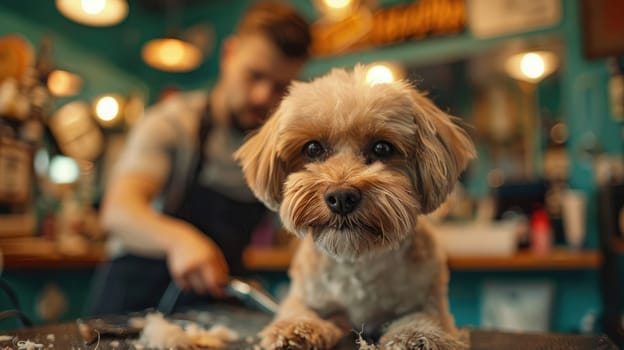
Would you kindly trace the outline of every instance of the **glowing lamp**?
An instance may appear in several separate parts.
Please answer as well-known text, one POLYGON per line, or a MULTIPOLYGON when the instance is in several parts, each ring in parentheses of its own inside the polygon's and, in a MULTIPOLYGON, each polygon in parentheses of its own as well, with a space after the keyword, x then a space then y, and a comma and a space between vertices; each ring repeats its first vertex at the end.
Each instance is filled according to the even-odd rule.
POLYGON ((128 13, 128 3, 124 0, 56 0, 56 7, 64 16, 74 21, 85 25, 101 27, 114 25, 124 20, 128 13))
POLYGON ((197 68, 201 63, 203 56, 201 50, 192 44, 188 42, 175 38, 162 38, 152 40, 148 42, 143 46, 142 53, 143 60, 149 65, 159 70, 174 72, 181 72, 190 71, 197 68))

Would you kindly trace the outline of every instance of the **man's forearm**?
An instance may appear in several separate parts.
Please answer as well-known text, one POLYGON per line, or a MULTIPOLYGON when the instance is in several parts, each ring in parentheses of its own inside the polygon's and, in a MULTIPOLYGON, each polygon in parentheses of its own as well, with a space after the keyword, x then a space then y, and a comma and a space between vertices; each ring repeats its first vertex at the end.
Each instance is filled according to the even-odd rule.
POLYGON ((101 215, 101 221, 104 228, 113 235, 122 240, 128 250, 136 254, 153 257, 164 257, 171 246, 184 235, 187 235, 195 229, 187 223, 177 219, 157 212, 150 206, 150 200, 136 193, 136 187, 131 189, 132 185, 123 183, 112 188, 105 201, 101 215))

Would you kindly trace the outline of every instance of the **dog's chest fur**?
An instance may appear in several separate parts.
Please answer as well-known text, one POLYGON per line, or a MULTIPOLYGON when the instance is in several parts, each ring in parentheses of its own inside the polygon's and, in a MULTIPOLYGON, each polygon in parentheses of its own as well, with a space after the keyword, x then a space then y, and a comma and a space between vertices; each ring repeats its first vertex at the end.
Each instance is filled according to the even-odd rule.
POLYGON ((339 262, 321 253, 313 244, 312 239, 304 239, 303 244, 309 246, 302 249, 308 252, 301 282, 306 305, 322 314, 346 313, 353 327, 378 328, 388 321, 410 312, 421 310, 427 303, 427 298, 439 277, 441 268, 441 259, 436 253, 435 245, 428 233, 420 232, 408 238, 398 249, 369 257, 365 260, 354 262, 339 262))

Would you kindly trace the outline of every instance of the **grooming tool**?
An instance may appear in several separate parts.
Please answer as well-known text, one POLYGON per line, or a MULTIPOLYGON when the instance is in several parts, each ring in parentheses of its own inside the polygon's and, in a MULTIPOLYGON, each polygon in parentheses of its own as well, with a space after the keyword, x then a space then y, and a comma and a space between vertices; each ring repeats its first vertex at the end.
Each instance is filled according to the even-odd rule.
POLYGON ((175 307, 177 301, 182 291, 175 283, 174 281, 171 281, 162 296, 157 307, 157 310, 165 315, 168 315, 172 313, 175 307))
POLYGON ((278 309, 278 304, 268 293, 261 289, 241 280, 233 277, 225 289, 228 295, 236 297, 248 305, 253 306, 261 310, 270 314, 275 314, 278 309))
MULTIPOLYGON (((278 305, 267 292, 258 287, 252 285, 237 278, 231 278, 230 282, 226 285, 225 290, 226 295, 237 298, 246 305, 270 314, 275 314, 278 308, 278 305)), ((163 294, 157 307, 158 312, 168 315, 172 313, 179 297, 182 291, 172 280, 163 294)))

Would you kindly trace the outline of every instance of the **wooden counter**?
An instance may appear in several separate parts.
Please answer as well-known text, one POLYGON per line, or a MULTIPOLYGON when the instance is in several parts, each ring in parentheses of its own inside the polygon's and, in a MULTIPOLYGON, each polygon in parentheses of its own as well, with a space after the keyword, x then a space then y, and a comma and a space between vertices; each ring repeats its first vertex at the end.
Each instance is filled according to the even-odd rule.
POLYGON ((612 237, 610 242, 609 242, 611 246, 611 251, 619 253, 624 254, 624 238, 614 237, 612 237))
POLYGON ((43 239, 35 237, 22 238, 0 239, 0 250, 2 253, 3 267, 7 269, 62 269, 85 268, 92 268, 107 258, 105 248, 103 244, 90 244, 87 249, 79 253, 77 252, 72 254, 62 253, 57 244, 53 241, 43 239))
MULTIPOLYGON (((553 270, 576 269, 596 269, 601 265, 602 257, 598 251, 590 250, 582 250, 578 251, 558 248, 546 255, 536 255, 529 251, 520 251, 511 256, 501 256, 449 257, 449 267, 453 270, 553 270)), ((93 245, 83 254, 70 255, 61 253, 54 242, 36 238, 0 239, 0 249, 3 253, 4 267, 10 269, 47 269, 86 268, 93 267, 107 258, 105 249, 103 244, 93 245)), ((287 270, 296 247, 281 248, 265 247, 253 247, 246 250, 243 259, 245 266, 252 270, 287 270)))
POLYGON ((513 255, 508 257, 449 257, 449 265, 452 270, 554 270, 577 269, 596 269, 601 265, 602 257, 598 251, 590 250, 571 250, 563 248, 557 248, 545 255, 535 254, 530 251, 520 251, 513 255))
MULTIPOLYGON (((573 269, 595 269, 600 266, 602 259, 601 254, 594 250, 582 250, 578 251, 558 248, 546 255, 538 255, 528 251, 520 251, 511 256, 493 256, 489 257, 471 256, 452 256, 448 258, 449 267, 453 270, 550 270, 573 269)), ((281 270, 287 268, 294 252, 294 248, 251 248, 246 251, 243 260, 247 268, 259 270, 281 270)))

